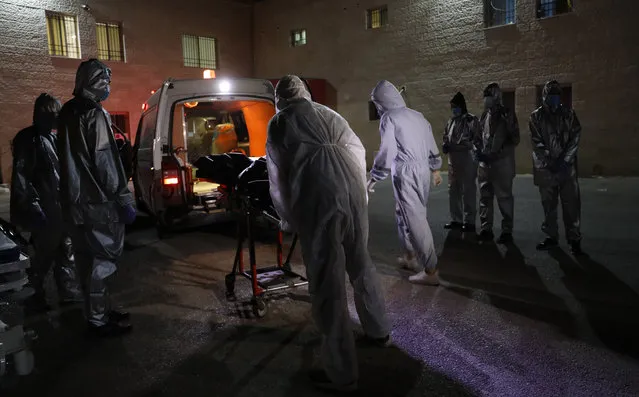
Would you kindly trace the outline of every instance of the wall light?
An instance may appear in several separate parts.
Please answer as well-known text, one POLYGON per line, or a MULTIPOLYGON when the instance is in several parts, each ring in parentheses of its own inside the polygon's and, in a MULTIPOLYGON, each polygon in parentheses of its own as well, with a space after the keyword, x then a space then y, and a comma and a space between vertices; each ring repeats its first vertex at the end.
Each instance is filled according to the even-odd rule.
POLYGON ((214 70, 210 70, 208 69, 203 71, 203 78, 206 79, 214 79, 216 76, 216 74, 214 70))

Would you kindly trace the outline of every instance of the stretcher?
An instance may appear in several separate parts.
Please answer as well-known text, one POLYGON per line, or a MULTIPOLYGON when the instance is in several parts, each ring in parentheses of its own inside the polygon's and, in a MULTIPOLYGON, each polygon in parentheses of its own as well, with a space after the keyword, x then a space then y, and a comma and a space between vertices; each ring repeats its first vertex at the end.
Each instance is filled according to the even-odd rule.
POLYGON ((291 258, 297 244, 298 236, 294 235, 290 248, 284 261, 283 238, 283 233, 279 228, 280 220, 273 209, 265 209, 257 207, 250 196, 242 196, 240 200, 240 210, 242 218, 238 224, 237 247, 232 270, 225 278, 227 300, 235 301, 235 285, 237 275, 241 276, 251 281, 252 295, 251 304, 254 315, 259 318, 265 317, 268 308, 265 296, 269 293, 308 285, 308 279, 294 272, 291 266, 291 258), (258 267, 255 246, 255 223, 260 216, 269 222, 278 226, 277 240, 276 265, 258 267), (248 269, 244 261, 244 245, 248 246, 249 258, 248 269))
POLYGON ((219 184, 220 199, 228 210, 239 215, 236 253, 231 272, 225 276, 226 295, 228 300, 236 301, 235 288, 237 276, 243 277, 251 281, 252 293, 251 302, 254 314, 260 318, 265 316, 267 312, 266 295, 272 292, 308 285, 307 279, 292 271, 290 261, 298 240, 296 234, 284 261, 283 234, 279 227, 280 221, 270 196, 269 189, 268 171, 265 158, 260 158, 254 161, 239 153, 229 153, 221 155, 211 155, 197 161, 198 170, 196 174, 198 178, 219 184), (276 226, 277 238, 276 265, 266 266, 261 262, 259 267, 256 256, 255 241, 256 221, 261 218, 276 226), (244 248, 248 248, 248 267, 244 262, 244 248))

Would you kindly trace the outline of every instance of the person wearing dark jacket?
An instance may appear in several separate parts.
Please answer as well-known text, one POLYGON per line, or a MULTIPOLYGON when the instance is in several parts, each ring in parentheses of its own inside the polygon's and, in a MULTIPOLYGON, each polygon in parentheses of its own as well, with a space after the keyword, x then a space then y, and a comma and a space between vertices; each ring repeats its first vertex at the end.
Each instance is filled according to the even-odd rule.
POLYGON ((557 81, 553 80, 545 84, 542 95, 542 105, 531 114, 529 126, 531 132, 534 183, 539 187, 545 219, 542 225, 542 231, 548 236, 536 246, 538 250, 546 250, 558 246, 558 199, 561 198, 563 217, 567 240, 574 254, 581 254, 580 210, 581 204, 577 170, 577 155, 581 132, 581 126, 574 110, 561 106, 561 87, 557 81))
POLYGON ((77 277, 71 240, 62 220, 59 191, 59 165, 56 144, 56 124, 61 102, 49 94, 43 93, 35 101, 33 120, 33 125, 20 131, 13 140, 13 164, 10 203, 11 222, 23 230, 30 232, 35 250, 34 256, 28 272, 29 282, 36 293, 28 301, 30 309, 39 312, 48 310, 44 289, 44 278, 52 267, 61 305, 82 301, 82 296, 77 277))
POLYGON ((111 310, 108 281, 116 271, 116 264, 123 251, 125 225, 133 222, 136 216, 133 196, 128 187, 128 183, 111 126, 110 116, 100 103, 108 98, 110 92, 111 70, 94 58, 80 64, 76 76, 74 97, 63 106, 59 119, 59 143, 61 194, 63 212, 72 230, 71 236, 76 252, 76 260, 86 300, 86 313, 90 330, 101 336, 115 336, 129 331, 128 313, 111 310))
POLYGON ((514 212, 514 199, 512 191, 515 174, 515 147, 520 143, 520 132, 515 111, 504 106, 502 102, 502 93, 498 83, 491 83, 484 89, 485 110, 482 115, 480 121, 481 132, 475 141, 476 157, 479 161, 478 174, 478 179, 480 186, 480 209, 481 231, 478 238, 482 241, 492 241, 494 237, 493 231, 494 201, 496 197, 502 217, 502 232, 498 242, 502 244, 512 243, 512 236, 514 212))
POLYGON ((457 92, 450 102, 453 116, 446 125, 443 138, 442 152, 448 155, 449 202, 451 222, 445 225, 445 229, 461 229, 466 232, 475 232, 476 216, 476 201, 477 189, 476 182, 478 165, 473 154, 473 142, 480 132, 479 121, 477 117, 468 112, 464 96, 461 92, 457 92))

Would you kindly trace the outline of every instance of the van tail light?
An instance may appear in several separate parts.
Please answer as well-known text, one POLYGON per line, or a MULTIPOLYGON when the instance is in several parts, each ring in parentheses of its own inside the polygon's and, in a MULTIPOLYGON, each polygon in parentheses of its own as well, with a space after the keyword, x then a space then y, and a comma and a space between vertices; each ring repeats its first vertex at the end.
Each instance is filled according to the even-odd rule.
POLYGON ((177 169, 163 169, 163 173, 162 184, 165 186, 174 186, 179 184, 179 174, 177 169))

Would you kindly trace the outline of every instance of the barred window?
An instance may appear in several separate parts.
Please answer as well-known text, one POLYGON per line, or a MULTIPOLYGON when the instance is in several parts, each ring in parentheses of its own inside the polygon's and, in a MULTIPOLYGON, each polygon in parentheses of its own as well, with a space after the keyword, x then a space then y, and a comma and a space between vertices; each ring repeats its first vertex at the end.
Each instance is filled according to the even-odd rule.
POLYGON ((497 26, 511 24, 515 24, 516 6, 516 0, 484 0, 485 22, 487 27, 497 26))
POLYGON ((537 18, 544 18, 553 16, 573 11, 573 0, 537 0, 537 18))
POLYGON ((217 69, 217 41, 215 38, 190 35, 182 35, 184 66, 189 67, 195 67, 211 69, 217 69))
POLYGON ((375 29, 380 28, 388 24, 388 11, 387 6, 384 6, 376 8, 367 10, 367 29, 375 29))
POLYGON ((124 61, 124 49, 120 25, 116 23, 106 23, 98 22, 96 24, 97 48, 98 58, 102 60, 115 61, 124 61))
POLYGON ((50 55, 77 59, 81 58, 77 20, 76 16, 46 11, 48 47, 50 55))
POLYGON ((291 45, 295 47, 297 46, 301 46, 306 44, 306 29, 300 29, 298 30, 293 30, 291 33, 291 45))

